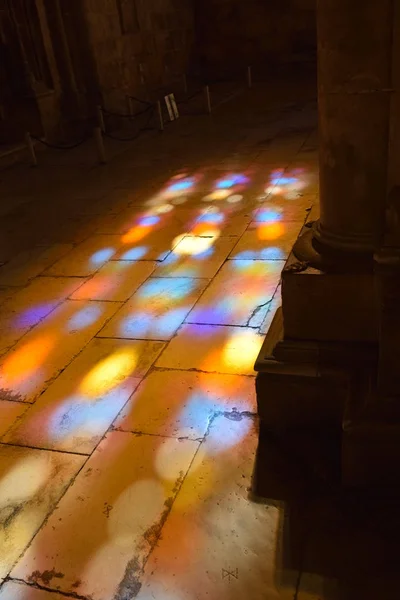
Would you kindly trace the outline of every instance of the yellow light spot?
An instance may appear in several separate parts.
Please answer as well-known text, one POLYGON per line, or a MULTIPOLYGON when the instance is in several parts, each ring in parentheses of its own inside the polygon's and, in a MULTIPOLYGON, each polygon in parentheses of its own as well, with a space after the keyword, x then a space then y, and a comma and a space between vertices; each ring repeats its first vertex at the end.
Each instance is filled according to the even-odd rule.
POLYGON ((122 349, 117 351, 96 365, 85 377, 82 381, 79 387, 80 392, 85 395, 92 398, 108 392, 130 376, 137 363, 137 354, 131 349, 122 349))
POLYGON ((223 362, 228 366, 235 367, 236 371, 241 369, 252 371, 254 363, 256 359, 262 343, 262 338, 253 332, 247 332, 234 335, 226 344, 222 353, 223 362))
POLYGON ((6 359, 3 365, 2 372, 6 385, 14 385, 25 380, 33 374, 35 370, 41 366, 52 350, 55 344, 54 336, 46 335, 24 345, 6 359))
POLYGON ((274 240, 280 237, 284 234, 284 225, 281 223, 272 223, 268 224, 262 224, 258 229, 258 236, 260 240, 274 240))
POLYGON ((202 253, 212 246, 215 240, 215 237, 186 237, 178 236, 182 238, 174 249, 174 253, 181 255, 192 255, 194 256, 202 253))
POLYGON ((193 228, 191 233, 196 236, 208 236, 215 237, 219 236, 219 230, 214 226, 212 224, 199 222, 193 228))
POLYGON ((173 205, 169 204, 162 204, 154 209, 154 214, 165 214, 173 210, 173 205))
POLYGON ((227 198, 231 195, 231 191, 227 189, 219 189, 221 190, 216 190, 214 191, 210 194, 203 198, 204 201, 208 201, 223 200, 227 198))

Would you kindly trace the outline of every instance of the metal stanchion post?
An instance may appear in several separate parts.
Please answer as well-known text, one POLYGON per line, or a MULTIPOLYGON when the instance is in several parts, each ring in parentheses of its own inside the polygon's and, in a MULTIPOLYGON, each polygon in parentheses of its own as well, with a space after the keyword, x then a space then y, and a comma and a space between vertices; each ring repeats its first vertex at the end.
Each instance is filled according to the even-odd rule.
POLYGON ((204 88, 204 92, 205 108, 207 113, 210 114, 211 114, 211 104, 209 87, 207 84, 204 88))
POLYGON ((133 115, 134 111, 133 108, 133 104, 131 96, 127 95, 126 98, 127 98, 127 102, 128 114, 133 115))
POLYGON ((35 150, 32 138, 29 132, 26 132, 25 137, 25 139, 30 158, 30 162, 32 167, 36 167, 38 163, 37 164, 37 159, 35 150))
POLYGON ((97 108, 97 114, 98 124, 102 132, 105 132, 105 127, 104 116, 103 111, 101 105, 98 105, 97 108))
POLYGON ((159 130, 162 131, 164 130, 164 124, 163 120, 161 102, 159 101, 157 101, 157 110, 159 122, 159 130))
POLYGON ((248 66, 247 69, 247 80, 248 88, 251 89, 252 87, 252 71, 251 66, 248 66))
POLYGON ((104 164, 107 162, 106 159, 105 149, 101 127, 100 128, 99 126, 94 128, 93 133, 96 145, 98 156, 98 160, 100 164, 104 164))

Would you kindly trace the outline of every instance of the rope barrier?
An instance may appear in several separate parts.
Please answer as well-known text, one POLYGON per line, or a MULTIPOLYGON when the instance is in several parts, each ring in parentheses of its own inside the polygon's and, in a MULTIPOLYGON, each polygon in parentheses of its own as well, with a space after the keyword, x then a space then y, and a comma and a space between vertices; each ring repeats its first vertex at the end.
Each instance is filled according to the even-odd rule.
POLYGON ((80 146, 87 141, 88 141, 89 137, 87 136, 78 142, 75 143, 67 146, 59 146, 61 145, 52 144, 42 139, 31 134, 30 133, 30 137, 34 140, 40 143, 49 148, 57 150, 71 150, 76 148, 80 146))
POLYGON ((153 104, 153 103, 148 101, 142 100, 134 96, 128 95, 127 97, 131 99, 136 101, 137 102, 145 105, 152 106, 153 104))
POLYGON ((148 107, 141 111, 139 111, 135 113, 129 114, 131 113, 120 113, 114 112, 104 108, 105 107, 101 107, 101 111, 102 111, 104 115, 108 116, 124 118, 131 119, 133 119, 144 114, 150 110, 153 106, 154 105, 149 105, 148 107))
POLYGON ((154 115, 154 106, 151 106, 152 110, 144 126, 140 128, 138 132, 134 136, 128 137, 121 137, 107 133, 104 131, 102 132, 104 137, 118 141, 126 142, 133 141, 139 137, 143 133, 147 131, 154 131, 156 128, 148 126, 150 122, 154 115))

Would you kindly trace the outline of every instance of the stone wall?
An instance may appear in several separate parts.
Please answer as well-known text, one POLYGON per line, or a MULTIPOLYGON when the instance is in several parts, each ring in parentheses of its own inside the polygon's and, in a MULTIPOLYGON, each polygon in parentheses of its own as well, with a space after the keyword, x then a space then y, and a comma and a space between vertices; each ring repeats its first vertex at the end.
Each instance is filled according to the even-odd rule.
POLYGON ((316 0, 196 0, 196 16, 198 43, 198 59, 206 67, 230 71, 236 67, 251 64, 260 70, 287 62, 313 60, 316 55, 316 0))
POLYGON ((194 39, 193 0, 84 0, 91 49, 97 69, 97 75, 104 102, 109 108, 121 109, 126 102, 125 94, 141 94, 145 89, 152 90, 161 86, 186 70, 191 54, 194 39))

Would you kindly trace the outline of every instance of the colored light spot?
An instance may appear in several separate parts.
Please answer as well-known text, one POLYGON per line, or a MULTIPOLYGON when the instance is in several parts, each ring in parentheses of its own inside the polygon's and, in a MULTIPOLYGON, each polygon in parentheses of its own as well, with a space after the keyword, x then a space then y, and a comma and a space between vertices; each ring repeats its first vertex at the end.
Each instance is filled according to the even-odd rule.
POLYGON ((152 226, 156 224, 160 221, 160 217, 155 215, 151 216, 145 216, 139 219, 138 224, 140 226, 148 227, 152 226))
POLYGON ((180 476, 179 470, 182 464, 190 464, 193 456, 193 448, 189 445, 180 443, 179 440, 169 438, 164 440, 157 453, 155 461, 155 468, 160 478, 172 481, 178 480, 180 476))
POLYGON ((201 216, 199 220, 199 223, 219 224, 223 222, 225 217, 222 213, 214 212, 209 212, 211 213, 206 213, 201 216))
POLYGON ((55 337, 51 335, 44 335, 31 342, 27 343, 10 355, 4 362, 2 368, 2 377, 5 386, 18 384, 30 377, 42 365, 53 349, 55 345, 55 337))
POLYGON ((171 192, 180 192, 185 191, 193 187, 194 183, 192 180, 184 180, 182 181, 178 181, 170 186, 169 186, 168 190, 171 192))
POLYGON ((20 459, 8 472, 2 474, 2 508, 6 509, 4 514, 8 514, 7 507, 22 505, 24 501, 30 502, 51 477, 52 463, 48 458, 45 453, 37 452, 30 456, 27 452, 21 461, 20 459))
POLYGON ((233 366, 236 369, 252 370, 256 358, 260 349, 263 339, 252 331, 248 331, 244 330, 244 331, 232 336, 225 345, 222 354, 222 358, 224 363, 229 366, 233 366))
POLYGON ((108 392, 121 383, 130 376, 137 363, 137 356, 133 349, 123 349, 114 353, 102 361, 92 369, 82 381, 79 387, 79 391, 83 394, 92 398, 108 392))
POLYGON ((281 220, 282 220, 282 211, 276 210, 266 209, 264 209, 259 211, 256 215, 256 221, 262 223, 275 223, 281 220))
POLYGON ((139 241, 148 235, 151 230, 151 226, 144 226, 139 225, 132 228, 127 233, 122 236, 122 242, 126 244, 131 244, 135 243, 139 241))
POLYGON ((25 311, 18 316, 15 321, 15 325, 22 328, 34 326, 36 324, 45 317, 52 311, 55 306, 55 303, 43 303, 43 304, 35 306, 25 311))
POLYGON ((214 242, 215 238, 207 237, 183 237, 179 243, 174 249, 174 253, 178 255, 192 255, 194 256, 199 255, 206 251, 214 242))
POLYGON ((107 261, 111 259, 111 257, 115 254, 115 250, 112 248, 105 248, 103 249, 98 251, 93 254, 90 259, 91 263, 95 265, 100 265, 107 261))
POLYGON ((243 200, 243 196, 239 194, 234 194, 236 195, 229 196, 227 199, 228 202, 234 204, 234 203, 238 203, 242 201, 243 200))
POLYGON ((146 255, 147 251, 148 251, 146 246, 140 246, 131 249, 124 253, 120 258, 120 260, 133 260, 131 261, 139 260, 144 256, 146 255))
POLYGON ((171 204, 175 205, 179 205, 184 204, 187 200, 188 198, 185 196, 179 196, 171 199, 171 204))
POLYGON ((223 200, 230 196, 230 191, 227 189, 220 189, 216 190, 210 194, 203 198, 203 201, 210 201, 223 200))
POLYGON ((212 224, 208 223, 198 222, 193 228, 191 232, 193 235, 198 236, 211 237, 215 237, 219 236, 219 230, 212 224))
POLYGON ((260 255, 260 259, 265 260, 282 260, 286 258, 286 256, 282 249, 278 247, 269 247, 261 250, 260 255))
POLYGON ((69 320, 67 328, 69 332, 73 332, 79 330, 81 330, 95 323, 102 314, 103 310, 100 306, 96 305, 90 305, 90 304, 79 311, 69 320))
POLYGON ((238 175, 233 175, 221 180, 216 184, 216 188, 219 189, 228 189, 234 186, 239 185, 243 185, 247 183, 248 181, 247 177, 241 174, 236 174, 238 175))
POLYGON ((258 229, 258 236, 260 240, 274 240, 280 237, 284 234, 285 229, 283 223, 273 223, 269 224, 262 224, 258 229))
POLYGON ((164 203, 165 204, 160 205, 154 209, 154 212, 157 214, 165 214, 173 210, 174 207, 170 204, 166 204, 164 203))

